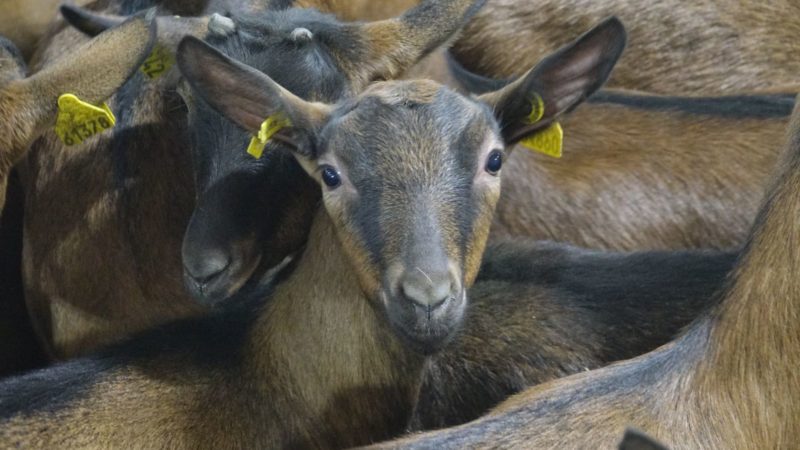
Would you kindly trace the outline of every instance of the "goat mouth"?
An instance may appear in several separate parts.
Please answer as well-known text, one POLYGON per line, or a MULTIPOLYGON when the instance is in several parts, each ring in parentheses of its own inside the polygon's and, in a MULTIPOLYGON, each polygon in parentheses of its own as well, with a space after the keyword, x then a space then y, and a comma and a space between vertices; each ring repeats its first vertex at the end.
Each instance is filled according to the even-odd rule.
POLYGON ((216 306, 234 295, 250 281, 259 277, 257 271, 261 261, 261 254, 257 253, 248 258, 235 258, 230 265, 220 272, 206 279, 200 280, 195 279, 185 268, 183 274, 185 286, 193 298, 200 303, 209 306, 216 306))
POLYGON ((427 311, 421 311, 415 305, 405 305, 407 301, 400 299, 384 297, 384 304, 387 309, 388 320, 394 332, 402 342, 414 351, 427 356, 439 352, 453 340, 462 326, 464 314, 464 295, 460 294, 451 299, 446 311, 437 311, 432 314, 427 311))

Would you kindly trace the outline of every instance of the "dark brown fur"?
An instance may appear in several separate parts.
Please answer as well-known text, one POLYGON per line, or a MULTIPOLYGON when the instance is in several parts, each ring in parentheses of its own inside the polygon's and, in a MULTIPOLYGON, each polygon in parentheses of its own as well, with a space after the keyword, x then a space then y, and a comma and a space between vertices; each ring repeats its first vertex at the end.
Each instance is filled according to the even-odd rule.
POLYGON ((796 83, 800 65, 794 38, 800 31, 800 5, 790 0, 781 0, 763 3, 706 0, 687 3, 679 0, 641 3, 623 0, 569 1, 490 0, 486 7, 465 29, 453 50, 470 69, 495 77, 518 75, 549 52, 572 39, 575 33, 610 15, 617 15, 630 30, 630 46, 611 79, 609 86, 668 94, 715 94, 746 91, 796 83))
MULTIPOLYGON (((71 447, 92 444, 190 447, 227 446, 335 447, 364 443, 401 431, 411 413, 426 359, 412 348, 428 354, 447 342, 460 324, 466 300, 463 294, 475 279, 499 190, 498 173, 486 168, 486 161, 502 149, 500 127, 492 110, 510 130, 528 114, 516 110, 509 89, 484 99, 493 105, 467 99, 430 82, 375 83, 361 96, 333 107, 299 99, 266 76, 189 37, 179 47, 178 63, 193 89, 212 106, 249 132, 259 128, 259 118, 282 112, 294 124, 280 133, 308 173, 322 184, 324 210, 317 213, 307 249, 269 299, 209 317, 159 328, 113 350, 5 382, 0 392, 0 409, 5 417, 0 439, 10 445, 71 447), (447 255, 446 268, 454 273, 457 281, 444 305, 420 310, 394 283, 398 275, 414 274, 437 251, 447 255), (325 167, 335 167, 343 180, 333 187, 319 178, 325 167), (423 242, 425 251, 407 254, 423 242)), ((564 88, 541 93, 548 101, 572 107, 560 97, 580 101, 579 93, 592 92, 607 75, 624 42, 624 31, 618 21, 606 21, 560 55, 583 69, 564 88), (595 63, 587 67, 583 63, 588 55, 595 63)), ((566 68, 552 61, 537 68, 513 90, 524 96, 529 86, 566 68)))
POLYGON ((476 419, 510 396, 532 386, 643 354, 671 340, 689 323, 714 304, 713 294, 722 284, 735 259, 735 253, 701 252, 647 252, 621 253, 586 250, 550 242, 538 242, 518 238, 499 244, 490 245, 484 255, 483 265, 476 283, 469 291, 470 304, 463 330, 451 345, 433 357, 427 368, 412 424, 412 430, 427 430, 457 425, 476 419))
MULTIPOLYGON (((195 203, 189 145, 182 99, 176 94, 174 73, 149 82, 141 76, 133 80, 144 85, 128 111, 124 127, 68 149, 50 135, 43 136, 34 146, 23 167, 26 196, 25 248, 23 265, 28 303, 39 331, 55 357, 65 357, 83 353, 152 326, 178 318, 195 316, 208 311, 185 292, 181 259, 181 240, 195 203)), ((408 24, 404 18, 363 24, 363 31, 376 58, 359 61, 342 61, 355 92, 376 76, 389 78, 437 46, 458 28, 463 16, 474 2, 430 2, 427 24, 408 24), (402 45, 392 46, 386 29, 408 34, 402 45), (377 52, 392 49, 388 56, 377 52)), ((86 38, 73 29, 58 29, 46 39, 36 57, 36 67, 86 38)), ((293 220, 291 213, 281 230, 267 238, 291 242, 294 246, 265 244, 265 248, 294 252, 306 241, 309 220, 293 220)), ((247 273, 257 280, 287 254, 264 254, 255 274, 247 273)), ((164 27, 158 38, 173 48, 176 42, 173 27, 164 27)), ((119 2, 111 2, 103 12, 119 13, 119 2)), ((187 10, 192 2, 175 2, 175 11, 187 10)), ((113 110, 124 92, 109 101, 113 110)), ((231 214, 253 214, 249 211, 235 211, 231 214)), ((305 203, 317 201, 313 195, 305 203)), ((166 16, 159 21, 174 21, 166 16)))
MULTIPOLYGON (((427 83, 392 85, 383 83, 370 88, 354 103, 344 103, 329 120, 320 104, 305 103, 285 91, 266 91, 258 103, 265 108, 285 108, 295 124, 318 141, 313 120, 330 121, 331 147, 313 155, 314 147, 300 146, 295 152, 303 160, 354 161, 339 167, 356 177, 365 150, 385 160, 383 170, 370 175, 383 189, 382 211, 372 210, 368 201, 357 199, 345 206, 325 190, 324 210, 318 211, 306 250, 267 301, 244 309, 244 319, 232 309, 216 317, 161 328, 108 352, 12 380, 1 389, 0 408, 5 416, 0 429, 0 443, 13 446, 73 448, 87 445, 192 448, 248 447, 335 448, 367 443, 403 431, 419 388, 425 358, 402 344, 383 319, 385 301, 373 277, 392 273, 391 257, 405 247, 386 246, 387 265, 362 264, 374 243, 405 232, 402 210, 413 211, 416 185, 404 186, 389 176, 414 175, 451 190, 452 173, 473 175, 475 169, 451 164, 460 152, 481 153, 498 137, 488 109, 427 83), (458 134, 470 134, 463 147, 449 147, 449 139, 429 144, 429 137, 440 124, 429 121, 446 111, 441 102, 467 113, 454 115, 458 134), (344 147, 336 144, 347 137, 372 143, 362 130, 370 125, 346 116, 359 113, 370 116, 395 145, 377 150, 366 146, 344 147), (380 212, 372 218, 386 230, 384 235, 365 235, 358 232, 357 217, 380 212), (377 119, 391 112, 414 116, 417 107, 427 112, 415 124, 377 119), (210 337, 221 341, 196 353, 195 334, 206 330, 211 323, 210 337), (451 163, 444 179, 434 179, 427 162, 442 159, 451 163), (62 386, 58 395, 41 394, 54 386, 62 386), (427 145, 425 158, 414 152, 427 145), (393 171, 392 161, 405 172, 393 171), (179 340, 172 339, 177 327, 179 340)), ((469 266, 473 253, 482 253, 500 181, 477 167, 479 184, 465 192, 453 191, 456 201, 469 203, 477 212, 463 228, 452 211, 439 211, 442 244, 449 254, 463 256, 456 269, 467 287, 478 268, 469 266)), ((195 63, 191 79, 204 67, 212 74, 221 73, 202 54, 199 41, 185 41, 186 55, 181 64, 195 63)), ((240 100, 222 96, 223 100, 238 104, 240 100)), ((433 200, 440 207, 448 198, 433 200)))
POLYGON ((497 448, 610 447, 616 444, 624 428, 632 424, 673 448, 791 448, 800 438, 800 382, 796 370, 800 357, 800 332, 796 324, 800 312, 796 276, 800 235, 800 109, 796 107, 782 161, 761 208, 747 244, 726 286, 718 292, 723 302, 714 311, 697 320, 683 336, 674 342, 646 355, 605 368, 538 386, 503 403, 488 416, 466 425, 387 444, 376 448, 497 448))

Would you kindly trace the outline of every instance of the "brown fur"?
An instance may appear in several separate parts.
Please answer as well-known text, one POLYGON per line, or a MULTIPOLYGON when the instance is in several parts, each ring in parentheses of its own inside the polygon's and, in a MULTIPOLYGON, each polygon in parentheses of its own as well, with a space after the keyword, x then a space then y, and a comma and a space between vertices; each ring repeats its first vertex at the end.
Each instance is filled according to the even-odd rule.
POLYGON ((302 7, 311 7, 319 9, 320 11, 332 13, 344 20, 348 21, 363 20, 377 20, 386 19, 393 17, 418 4, 420 0, 385 0, 381 1, 367 0, 296 0, 293 6, 302 7))
POLYGON ((473 70, 495 77, 518 75, 549 52, 569 41, 576 32, 609 15, 617 15, 630 31, 630 46, 610 80, 609 86, 683 95, 700 93, 709 94, 743 91, 795 83, 800 66, 795 36, 800 32, 800 5, 790 0, 781 0, 769 2, 750 2, 706 0, 687 2, 679 0, 641 3, 622 0, 579 0, 567 2, 560 0, 531 1, 527 0, 490 0, 486 7, 468 25, 453 49, 461 60, 473 70))
MULTIPOLYGON (((536 153, 518 144, 512 151, 503 174, 503 190, 491 234, 492 240, 521 236, 565 242, 584 247, 615 250, 730 248, 740 245, 746 237, 766 185, 767 178, 776 161, 789 117, 749 117, 746 108, 739 117, 725 117, 697 108, 690 111, 645 108, 597 101, 585 103, 560 119, 564 132, 563 156, 559 159, 536 153)), ((466 87, 448 69, 442 52, 435 52, 406 74, 407 78, 428 77, 466 92, 466 87)), ((739 95, 760 95, 797 92, 796 84, 757 91, 739 91, 739 95)), ((611 89, 603 92, 619 96, 648 95, 637 91, 611 89)), ((691 100, 691 97, 666 97, 653 95, 653 99, 691 100)))
MULTIPOLYGON (((347 256, 360 253, 348 212, 338 208, 333 194, 326 194, 324 208, 317 213, 306 250, 268 300, 244 312, 256 316, 242 324, 224 315, 216 325, 225 328, 244 326, 242 341, 222 350, 231 361, 203 361, 193 348, 197 342, 171 340, 168 326, 100 355, 69 362, 58 367, 9 381, 0 393, 0 445, 42 448, 77 448, 89 445, 186 448, 338 448, 368 443, 403 431, 419 388, 426 358, 407 347, 387 326, 381 298, 373 293, 372 283, 360 283, 364 273, 359 260, 347 256), (67 400, 34 392, 54 386, 63 385, 67 400), (36 397, 14 412, 9 410, 20 394, 36 397), (47 386, 37 385, 38 380, 51 378, 47 386)), ((481 153, 492 143, 470 140, 466 148, 447 147, 448 142, 431 142, 426 159, 414 153, 429 137, 415 132, 422 128, 433 134, 436 125, 423 116, 415 126, 378 121, 376 112, 390 109, 413 115, 407 105, 418 98, 431 98, 430 84, 406 84, 391 92, 387 84, 361 95, 366 111, 397 146, 382 148, 380 153, 407 166, 406 171, 449 188, 450 178, 439 180, 426 170, 429 159, 462 151, 481 153), (408 95, 406 103, 394 101, 410 88, 419 95, 408 95)), ((447 226, 446 219, 440 230, 446 242, 456 240, 452 233, 472 242, 471 248, 481 252, 500 182, 493 176, 491 182, 457 196, 478 210, 476 233, 447 226)), ((294 98, 288 104, 280 100, 292 95, 271 82, 275 91, 261 90, 264 108, 286 108, 294 120, 318 112, 319 106, 294 98)), ((497 141, 495 127, 488 126, 489 113, 466 99, 441 91, 435 97, 475 114, 470 123, 497 141)), ((415 214, 413 198, 399 200, 403 192, 415 191, 386 177, 393 169, 388 163, 382 172, 371 175, 389 193, 397 194, 397 205, 415 214)), ((404 231, 404 225, 391 205, 381 204, 380 219, 385 226, 381 236, 368 236, 369 244, 404 231)), ((195 78, 183 65, 188 60, 219 75, 193 46, 205 45, 190 39, 180 46, 189 55, 179 61, 189 79, 195 78)), ((336 116, 333 142, 348 135, 361 142, 360 128, 369 126, 336 116)), ((356 161, 373 149, 362 145, 354 148, 330 147, 319 157, 322 161, 332 153, 356 161)), ((203 320, 175 325, 190 333, 203 320)), ((367 204, 354 203, 355 212, 363 214, 367 204)), ((461 115, 459 133, 466 129, 465 115, 461 115)), ((455 174, 472 173, 471 168, 457 168, 455 174)), ((428 112, 440 119, 441 106, 428 112)), ((298 158, 306 158, 307 152, 297 148, 298 158)), ((243 331, 227 330, 232 335, 243 331)))
POLYGON ((647 110, 605 103, 586 103, 563 119, 564 141, 563 158, 555 159, 517 146, 510 157, 503 177, 504 186, 492 233, 493 238, 522 236, 566 242, 585 247, 620 250, 700 248, 732 248, 742 243, 750 227, 770 173, 777 159, 788 117, 766 118, 728 118, 702 114, 647 110))
MULTIPOLYGON (((26 59, 31 56, 38 42, 45 34, 49 24, 56 18, 58 6, 63 2, 59 0, 14 0, 3 2, 3 12, 0 16, 0 35, 7 37, 18 47, 26 59)), ((72 3, 79 5, 88 4, 91 0, 77 0, 72 3)))
POLYGON ((260 308, 254 327, 245 339, 241 364, 233 368, 198 369, 174 356, 159 357, 105 371, 84 398, 56 411, 18 415, 1 423, 0 440, 4 445, 38 448, 125 447, 150 448, 342 448, 399 433, 410 413, 424 359, 405 350, 379 321, 358 285, 349 261, 343 256, 331 223, 322 212, 317 218, 309 245, 292 275, 279 287, 266 306, 260 308))
MULTIPOLYGON (((189 147, 185 139, 185 119, 180 98, 174 92, 174 76, 164 76, 153 81, 145 81, 145 93, 128 114, 128 129, 100 136, 76 147, 65 148, 50 134, 36 142, 23 167, 28 216, 25 227, 24 272, 27 302, 41 334, 55 357, 65 357, 81 354, 139 331, 177 318, 195 316, 206 311, 185 292, 181 259, 181 239, 191 214, 194 197, 189 147), (115 163, 111 149, 112 140, 131 139, 125 155, 129 175, 122 186, 114 179, 115 163), (148 146, 138 146, 136 136, 146 132, 148 146), (79 194, 75 180, 81 180, 79 194)), ((371 61, 349 62, 350 76, 357 91, 373 76, 388 77, 423 55, 427 50, 404 44, 397 57, 389 61, 371 61)), ((402 20, 390 20, 363 25, 373 31, 398 24, 419 44, 436 45, 445 31, 451 33, 457 28, 461 15, 448 8, 451 17, 429 16, 429 20, 437 26, 412 27, 402 20)), ((295 211, 286 220, 286 227, 277 233, 283 243, 264 246, 266 250, 278 250, 286 253, 265 255, 260 266, 277 263, 304 243, 307 236, 307 226, 294 226, 304 213, 295 211)), ((86 38, 73 29, 58 29, 46 38, 35 59, 37 67, 86 38)), ((158 38, 174 47, 174 27, 164 26, 158 38)), ((463 13, 473 2, 460 0, 447 3, 463 13)), ((117 6, 112 2, 103 12, 117 12, 117 6)), ((185 10, 192 2, 175 2, 185 10)), ((373 39, 375 46, 387 42, 373 39)))
POLYGON ((499 448, 612 447, 626 426, 633 425, 673 448, 791 448, 800 438, 800 381, 795 370, 800 358, 800 332, 795 325, 800 314, 796 279, 800 225, 800 109, 796 107, 782 161, 760 211, 748 243, 726 287, 719 292, 722 302, 716 310, 697 321, 680 339, 649 354, 605 368, 542 385, 510 399, 484 418, 463 426, 411 438, 375 448, 499 448))

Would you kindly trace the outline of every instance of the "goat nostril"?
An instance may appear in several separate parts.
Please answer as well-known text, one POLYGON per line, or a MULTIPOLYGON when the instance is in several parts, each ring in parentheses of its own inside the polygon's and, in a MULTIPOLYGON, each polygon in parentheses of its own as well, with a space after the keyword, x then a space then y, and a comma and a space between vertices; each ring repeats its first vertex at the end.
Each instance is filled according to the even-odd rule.
POLYGON ((451 296, 451 290, 452 284, 446 280, 435 282, 426 277, 421 281, 415 277, 407 277, 401 284, 400 288, 404 297, 420 307, 424 308, 427 312, 429 317, 432 311, 442 306, 451 296))

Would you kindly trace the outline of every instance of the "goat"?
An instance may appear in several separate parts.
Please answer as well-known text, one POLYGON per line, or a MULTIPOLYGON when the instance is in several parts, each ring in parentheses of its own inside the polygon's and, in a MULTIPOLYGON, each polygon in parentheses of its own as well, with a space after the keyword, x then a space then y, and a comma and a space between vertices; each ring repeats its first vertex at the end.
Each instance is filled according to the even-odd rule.
MULTIPOLYGON (((34 75, 26 77, 26 68, 20 53, 10 41, 0 38, 0 213, 5 205, 7 184, 12 166, 21 159, 31 142, 53 124, 58 113, 57 100, 61 94, 71 93, 90 103, 98 102, 108 97, 131 76, 150 51, 154 38, 154 26, 142 19, 135 19, 75 49, 34 75)), ((0 327, 0 374, 5 375, 37 363, 34 339, 28 339, 27 316, 19 282, 19 253, 14 250, 20 246, 15 236, 21 231, 21 198, 18 194, 12 204, 12 211, 3 214, 1 237, 2 244, 2 280, 0 284, 0 306, 3 312, 0 327)))
POLYGON ((525 0, 493 0, 469 24, 453 47, 454 52, 467 67, 480 73, 495 77, 506 77, 519 74, 549 52, 571 40, 575 29, 581 29, 611 14, 617 15, 629 26, 632 44, 609 82, 609 86, 647 91, 652 93, 685 95, 692 94, 714 95, 736 92, 759 90, 796 83, 796 74, 800 69, 793 38, 800 30, 800 5, 791 0, 777 0, 766 3, 742 2, 735 0, 703 0, 686 3, 680 0, 634 3, 624 0, 578 1, 548 0, 533 2, 525 0))
MULTIPOLYGON (((192 151, 186 115, 186 102, 192 103, 191 93, 185 100, 177 94, 178 73, 174 68, 155 80, 135 75, 109 103, 115 111, 128 111, 114 132, 69 149, 48 135, 35 144, 25 163, 26 219, 23 269, 27 301, 40 333, 54 357, 70 357, 160 323, 207 313, 208 306, 237 292, 257 291, 270 278, 271 269, 304 245, 319 192, 286 152, 270 152, 259 160, 244 153, 249 135, 241 133, 228 152, 214 160, 192 151), (76 195, 74 179, 82 179, 81 195, 76 195), (191 295, 183 287, 184 278, 191 295)), ((292 9, 249 12, 241 18, 191 18, 160 16, 159 45, 171 51, 182 35, 204 36, 216 46, 227 47, 303 96, 331 102, 358 91, 374 78, 391 78, 449 38, 479 5, 470 0, 427 1, 398 18, 366 23, 343 23, 313 10, 292 9), (292 35, 296 29, 307 29, 309 34, 292 35)), ((65 6, 65 18, 91 34, 116 24, 120 18, 65 6)), ((38 59, 45 60, 82 38, 75 31, 66 30, 43 43, 38 59)), ((130 13, 115 3, 111 9, 116 13, 130 13)))
MULTIPOLYGON (((603 255, 569 248, 556 248, 536 244, 526 247, 515 260, 502 249, 492 250, 484 260, 482 272, 485 282, 469 293, 473 304, 463 331, 450 347, 434 359, 435 368, 426 373, 424 406, 417 409, 414 426, 424 428, 451 424, 475 418, 497 402, 529 385, 645 352, 671 339, 679 328, 692 320, 707 303, 711 291, 719 284, 732 255, 680 254, 603 255), (674 279, 652 279, 651 272, 665 266, 674 267, 675 279, 684 280, 685 289, 674 289, 674 279), (500 261, 508 262, 527 276, 514 278, 497 270, 500 261), (642 325, 622 329, 616 320, 621 317, 630 317, 629 323, 642 325), (579 326, 587 340, 582 340, 571 333, 579 326), (498 290, 512 294, 500 299, 491 293, 498 290), (507 345, 508 336, 513 336, 514 345, 507 345), (487 351, 495 345, 504 351, 487 351), (630 278, 613 274, 618 272, 629 274, 630 278), (470 396, 458 388, 466 386, 470 396), (555 279, 551 274, 561 272, 555 279)), ((195 161, 224 160, 246 148, 249 135, 197 100, 189 100, 190 129, 197 133, 191 138, 197 145, 195 161)), ((574 67, 591 41, 593 55, 613 61, 620 43, 592 40, 598 37, 591 33, 554 56, 566 67, 574 67), (601 51, 606 45, 610 48, 606 54, 601 51)), ((562 88, 558 83, 546 88, 556 91, 562 88)), ((617 21, 617 34, 625 35, 617 21)), ((222 47, 223 53, 230 53, 230 47, 222 47)), ((560 77, 560 72, 552 72, 552 78, 560 77)))
MULTIPOLYGON (((608 21, 510 87, 472 101, 428 81, 379 83, 336 107, 302 100, 261 73, 190 37, 179 48, 178 64, 197 95, 189 108, 215 108, 248 132, 258 131, 264 118, 283 113, 292 125, 276 134, 321 187, 324 209, 317 212, 305 253, 282 272, 272 295, 226 308, 206 318, 189 320, 158 328, 96 356, 76 360, 0 384, 0 442, 15 445, 71 447, 91 444, 189 447, 252 446, 335 447, 362 443, 401 432, 409 420, 430 354, 452 340, 465 315, 466 291, 475 279, 499 189, 502 140, 513 141, 537 130, 526 122, 530 109, 518 103, 536 88, 549 106, 546 121, 552 120, 601 85, 624 44, 624 33, 618 21, 608 21), (210 413, 207 402, 221 407, 210 413), (560 80, 549 86, 542 80, 560 80), (566 71, 571 77, 553 76, 566 71)), ((508 265, 496 257, 499 267, 482 267, 483 276, 499 281, 508 265)), ((622 314, 629 306, 626 300, 617 302, 622 314)), ((224 133, 212 135, 221 143, 229 138, 224 133)), ((677 303, 678 312, 692 303, 677 303)), ((199 111, 190 112, 192 118, 204 117, 199 111)))
MULTIPOLYGON (((306 173, 319 184, 322 198, 304 253, 282 272, 272 294, 234 305, 204 318, 188 319, 158 328, 102 353, 0 383, 0 441, 2 445, 70 448, 84 445, 163 447, 338 447, 365 443, 400 433, 408 422, 427 359, 451 340, 464 318, 468 289, 476 278, 500 188, 503 142, 522 138, 537 130, 527 120, 530 107, 524 100, 536 90, 547 106, 546 122, 572 107, 606 79, 625 42, 620 23, 611 19, 548 64, 538 66, 516 85, 473 101, 430 81, 374 83, 358 96, 335 105, 302 100, 260 72, 189 36, 178 47, 177 62, 194 96, 189 108, 214 108, 248 133, 257 133, 266 118, 282 115, 291 124, 276 133, 306 173), (572 77, 552 77, 566 70, 572 77)), ((193 120, 202 114, 189 112, 193 120)))
MULTIPOLYGON (((504 187, 492 232, 493 239, 520 236, 555 240, 593 248, 618 250, 709 248, 726 249, 741 245, 752 222, 772 168, 775 164, 794 101, 794 94, 758 93, 716 97, 674 97, 650 95, 621 90, 602 90, 562 120, 565 132, 563 158, 557 159, 526 150, 515 151, 510 165, 504 175, 504 187)), ((509 82, 489 79, 469 72, 451 57, 448 61, 453 82, 468 92, 480 93, 496 89, 509 82)))
POLYGON ((800 305, 795 270, 798 266, 798 241, 800 231, 800 107, 795 106, 782 158, 747 241, 728 280, 718 293, 721 300, 718 306, 698 319, 675 341, 645 355, 607 367, 541 385, 509 399, 486 416, 468 424, 373 447, 380 448, 591 448, 613 446, 625 427, 632 424, 673 448, 792 448, 800 438, 800 381, 796 369, 800 356, 800 330, 796 325, 800 305))

